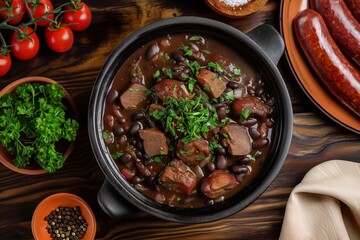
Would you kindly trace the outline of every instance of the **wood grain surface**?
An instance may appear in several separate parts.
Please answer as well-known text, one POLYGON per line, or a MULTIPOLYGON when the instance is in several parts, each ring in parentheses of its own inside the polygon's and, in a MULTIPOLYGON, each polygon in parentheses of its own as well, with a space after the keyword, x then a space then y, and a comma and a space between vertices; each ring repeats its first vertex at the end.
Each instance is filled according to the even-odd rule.
MULTIPOLYGON (((291 72, 284 56, 278 65, 289 89, 294 110, 294 130, 290 151, 281 172, 264 194, 251 205, 242 211, 230 217, 210 223, 187 225, 169 222, 155 218, 147 213, 139 212, 130 218, 123 220, 112 220, 100 208, 97 202, 96 195, 104 179, 103 175, 92 153, 88 137, 87 122, 87 110, 90 93, 98 72, 112 50, 127 36, 135 30, 147 24, 163 18, 169 18, 184 15, 190 15, 206 17, 224 22, 246 32, 263 23, 269 23, 279 29, 279 21, 280 5, 279 1, 271 0, 257 13, 242 19, 229 19, 216 14, 202 1, 175 0, 171 1, 161 0, 87 0, 93 14, 92 24, 86 31, 76 32, 74 46, 69 52, 62 54, 50 52, 41 36, 42 47, 38 55, 33 60, 23 62, 14 60, 11 72, 0 80, 0 88, 15 80, 27 76, 35 75, 49 77, 61 83, 75 99, 80 114, 80 134, 75 149, 61 170, 53 174, 46 174, 38 176, 30 176, 17 174, 0 165, 0 240, 33 239, 31 231, 31 220, 33 212, 41 200, 54 193, 67 192, 80 196, 92 207, 97 219, 97 230, 96 239, 108 240, 123 239, 195 239, 199 240, 222 239, 277 239, 280 232, 287 200, 292 189, 298 184, 309 169, 322 162, 332 159, 341 159, 360 162, 360 136, 348 131, 334 123, 314 107, 302 92, 291 72)), ((56 6, 65 1, 53 1, 56 6)))

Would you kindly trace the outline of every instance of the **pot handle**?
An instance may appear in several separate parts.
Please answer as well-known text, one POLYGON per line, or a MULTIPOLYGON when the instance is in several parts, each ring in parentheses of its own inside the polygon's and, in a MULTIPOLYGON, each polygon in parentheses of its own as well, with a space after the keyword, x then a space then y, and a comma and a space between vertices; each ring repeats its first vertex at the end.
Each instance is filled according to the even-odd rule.
POLYGON ((268 24, 264 24, 257 27, 251 31, 246 34, 261 47, 274 63, 276 65, 277 65, 284 52, 285 48, 285 45, 282 37, 281 36, 273 26, 268 24))
POLYGON ((117 191, 106 178, 104 182, 99 191, 97 197, 98 202, 103 211, 110 217, 115 219, 126 218, 135 214, 138 210, 137 208, 119 194, 117 191))

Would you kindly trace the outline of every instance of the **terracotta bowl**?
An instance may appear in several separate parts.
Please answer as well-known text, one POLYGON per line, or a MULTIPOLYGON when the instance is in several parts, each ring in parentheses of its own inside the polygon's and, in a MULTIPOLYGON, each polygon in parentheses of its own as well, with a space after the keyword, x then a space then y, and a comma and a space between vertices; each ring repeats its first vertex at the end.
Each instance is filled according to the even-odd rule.
POLYGON ((86 232, 82 239, 85 240, 91 240, 95 239, 96 229, 96 220, 95 216, 90 207, 83 199, 75 195, 67 193, 57 193, 49 196, 42 201, 40 203, 35 210, 32 219, 31 228, 32 226, 32 233, 35 240, 52 240, 46 228, 48 224, 45 218, 47 216, 54 210, 58 207, 62 206, 65 207, 73 207, 80 206, 81 214, 85 219, 88 225, 86 232))
POLYGON ((243 5, 239 6, 231 6, 219 0, 205 0, 205 1, 209 6, 211 8, 216 12, 227 17, 232 18, 241 18, 249 15, 254 13, 258 11, 263 7, 264 7, 268 0, 251 0, 247 3, 243 5))
MULTIPOLYGON (((29 175, 35 175, 47 173, 39 165, 33 164, 30 165, 25 168, 20 168, 16 167, 13 163, 13 158, 0 144, 0 161, 3 165, 12 170, 18 173, 29 175)), ((0 92, 0 96, 5 94, 14 92, 17 87, 22 84, 34 82, 48 84, 53 84, 58 83, 51 79, 43 77, 37 76, 28 77, 22 78, 11 83, 4 88, 0 92)), ((70 111, 70 115, 78 121, 79 119, 77 109, 74 101, 71 96, 66 90, 67 89, 62 88, 65 94, 66 101, 64 103, 70 111)), ((75 141, 69 143, 64 141, 64 144, 60 144, 57 147, 58 151, 63 152, 66 159, 72 151, 74 147, 75 141)))

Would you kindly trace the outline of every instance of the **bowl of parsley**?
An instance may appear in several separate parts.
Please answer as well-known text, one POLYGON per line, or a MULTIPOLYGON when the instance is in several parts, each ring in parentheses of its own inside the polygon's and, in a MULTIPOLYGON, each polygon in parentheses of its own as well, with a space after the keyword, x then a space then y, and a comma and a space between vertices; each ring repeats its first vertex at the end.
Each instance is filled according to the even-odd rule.
POLYGON ((48 78, 35 76, 20 79, 9 84, 0 93, 0 162, 6 167, 21 174, 34 175, 54 172, 62 167, 67 157, 69 156, 73 149, 79 126, 76 106, 71 96, 60 84, 53 80, 48 78))

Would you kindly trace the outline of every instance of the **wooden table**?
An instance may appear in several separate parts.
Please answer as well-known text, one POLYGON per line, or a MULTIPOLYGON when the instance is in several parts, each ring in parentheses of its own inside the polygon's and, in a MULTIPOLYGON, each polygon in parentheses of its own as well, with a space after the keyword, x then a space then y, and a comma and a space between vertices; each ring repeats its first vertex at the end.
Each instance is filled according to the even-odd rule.
POLYGON ((95 197, 105 177, 92 154, 87 132, 87 109, 90 92, 99 70, 114 47, 133 31, 147 24, 162 18, 168 18, 183 15, 193 15, 207 17, 227 23, 246 32, 263 23, 269 23, 279 29, 280 2, 275 0, 270 0, 262 10, 252 16, 239 20, 229 19, 216 14, 202 1, 130 0, 89 0, 85 2, 91 7, 93 15, 92 25, 85 32, 76 32, 74 47, 65 54, 54 53, 46 47, 41 36, 43 46, 38 55, 30 61, 22 62, 14 60, 11 72, 0 80, 1 89, 10 82, 26 76, 37 75, 51 78, 62 84, 74 96, 80 115, 80 135, 74 151, 61 170, 53 174, 45 174, 37 176, 19 175, 0 165, 0 239, 8 240, 25 239, 33 239, 31 231, 31 220, 33 212, 39 202, 49 195, 60 192, 67 192, 75 194, 86 200, 95 213, 97 220, 97 230, 96 239, 207 239, 277 239, 281 229, 286 203, 291 191, 301 180, 307 171, 317 164, 332 159, 341 159, 360 162, 360 136, 337 125, 315 108, 302 92, 291 73, 284 56, 278 65, 289 89, 294 109, 294 131, 290 150, 284 166, 276 179, 263 195, 249 207, 234 215, 222 220, 204 224, 186 225, 163 221, 143 212, 139 213, 127 220, 112 220, 100 208, 95 197))

